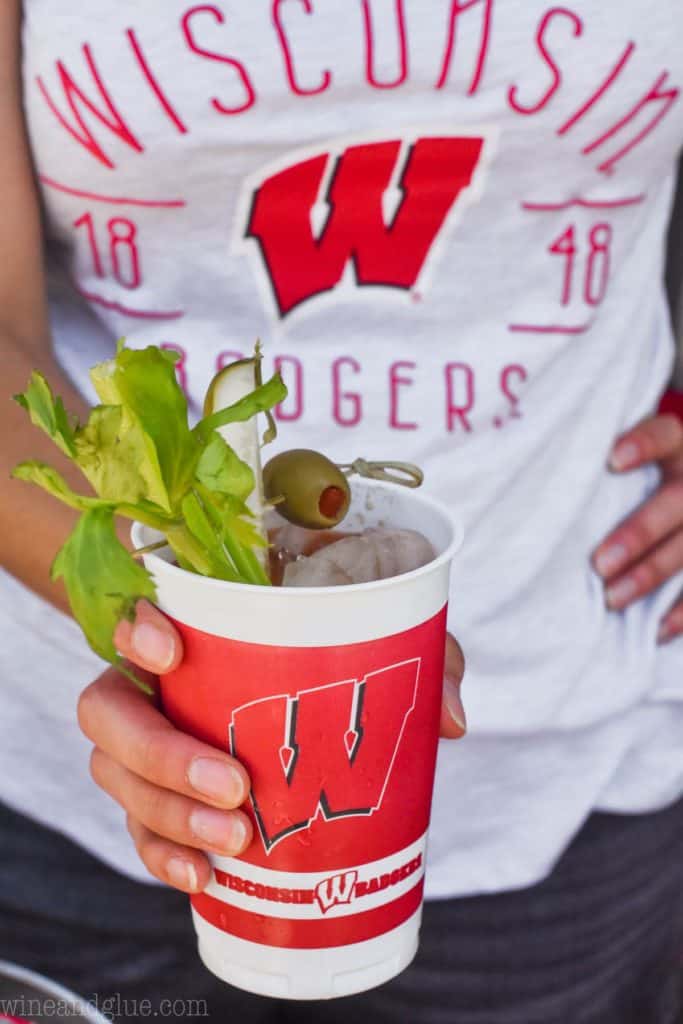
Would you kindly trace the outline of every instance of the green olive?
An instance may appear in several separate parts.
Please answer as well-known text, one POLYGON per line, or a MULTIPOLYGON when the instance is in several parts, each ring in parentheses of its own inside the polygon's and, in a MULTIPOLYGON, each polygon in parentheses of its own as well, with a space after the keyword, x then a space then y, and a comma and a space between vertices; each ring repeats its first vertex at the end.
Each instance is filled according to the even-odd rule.
POLYGON ((294 449, 275 455, 263 468, 264 497, 274 503, 279 514, 293 524, 312 529, 324 529, 334 527, 342 521, 348 510, 351 496, 347 479, 337 466, 322 454, 312 450, 294 449))

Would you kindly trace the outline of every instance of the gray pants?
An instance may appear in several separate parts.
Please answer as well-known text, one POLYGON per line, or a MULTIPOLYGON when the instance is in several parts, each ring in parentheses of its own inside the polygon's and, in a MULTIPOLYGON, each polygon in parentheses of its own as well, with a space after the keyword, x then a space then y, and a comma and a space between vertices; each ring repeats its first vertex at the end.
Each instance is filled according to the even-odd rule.
POLYGON ((112 1018, 133 1020, 165 1015, 160 1000, 183 1000, 175 1014, 237 1024, 385 1024, 677 1024, 680 1007, 680 974, 683 957, 683 801, 657 813, 638 816, 593 815, 545 881, 529 889, 489 896, 433 902, 426 905, 420 952, 414 964, 399 978, 370 993, 324 1003, 284 1003, 247 995, 217 981, 199 965, 185 897, 176 892, 128 881, 61 837, 0 807, 0 956, 43 973, 96 1002, 112 1018))

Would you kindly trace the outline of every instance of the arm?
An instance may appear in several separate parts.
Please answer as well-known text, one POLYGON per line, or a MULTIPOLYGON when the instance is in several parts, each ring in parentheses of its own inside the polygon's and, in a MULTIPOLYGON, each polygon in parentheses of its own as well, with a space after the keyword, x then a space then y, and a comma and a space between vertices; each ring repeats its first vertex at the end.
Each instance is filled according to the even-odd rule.
MULTIPOLYGON (((58 607, 68 610, 64 592, 49 584, 49 566, 75 520, 75 514, 34 487, 8 479, 13 465, 30 456, 55 463, 71 483, 79 483, 68 460, 56 461, 59 454, 48 438, 33 428, 24 412, 9 399, 24 388, 33 368, 43 371, 69 408, 83 415, 86 405, 60 371, 53 356, 49 333, 43 272, 40 210, 21 108, 20 57, 21 0, 1 0, 0 5, 0 352, 3 367, 0 418, 2 492, 0 496, 0 554, 4 568, 58 607)), ((92 757, 92 775, 127 808, 130 830, 153 873, 188 891, 204 887, 208 879, 208 861, 192 844, 224 852, 239 852, 249 838, 249 819, 235 808, 244 800, 249 787, 245 771, 231 758, 174 730, 159 711, 111 669, 83 694, 80 716, 97 745, 92 757), (154 783, 167 787, 163 794, 154 783)), ((172 626, 150 607, 162 633, 174 634, 172 626)))
MULTIPOLYGON (((0 415, 2 497, 0 501, 0 555, 4 568, 58 607, 68 610, 63 590, 49 583, 49 566, 75 520, 75 515, 32 486, 9 480, 10 471, 17 462, 29 457, 54 461, 57 453, 50 440, 32 427, 23 411, 10 400, 13 394, 23 390, 33 368, 42 370, 70 409, 85 414, 86 404, 59 368, 53 356, 48 325, 42 259, 43 244, 39 203, 27 142, 21 104, 20 61, 20 0, 5 0, 0 6, 0 357, 3 367, 0 415)), ((77 484, 77 475, 65 459, 58 467, 70 481, 77 484)))

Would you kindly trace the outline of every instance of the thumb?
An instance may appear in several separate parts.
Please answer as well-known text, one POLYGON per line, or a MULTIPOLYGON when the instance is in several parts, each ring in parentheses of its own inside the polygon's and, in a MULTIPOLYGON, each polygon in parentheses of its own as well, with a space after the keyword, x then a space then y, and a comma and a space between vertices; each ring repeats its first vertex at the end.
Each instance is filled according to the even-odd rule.
POLYGON ((459 739, 466 733, 466 718, 460 695, 460 687, 464 673, 465 667, 464 655, 458 643, 452 635, 448 634, 446 644, 443 697, 440 727, 440 736, 448 739, 459 739))
POLYGON ((153 605, 142 598, 136 605, 134 622, 122 621, 117 624, 113 637, 116 648, 125 657, 139 667, 159 675, 168 672, 177 667, 183 658, 182 640, 170 621, 153 605))

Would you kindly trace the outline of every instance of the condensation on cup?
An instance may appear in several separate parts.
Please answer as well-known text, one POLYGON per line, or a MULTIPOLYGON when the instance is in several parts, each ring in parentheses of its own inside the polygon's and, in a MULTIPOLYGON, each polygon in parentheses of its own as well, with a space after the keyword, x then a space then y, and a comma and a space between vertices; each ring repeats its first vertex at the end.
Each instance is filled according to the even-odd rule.
MULTIPOLYGON (((353 481, 353 502, 343 530, 395 527, 421 532, 434 548, 435 558, 417 570, 383 580, 338 587, 262 587, 228 583, 181 571, 163 552, 144 556, 158 587, 158 606, 174 620, 183 638, 185 655, 181 667, 161 679, 165 713, 180 728, 240 759, 249 772, 253 788, 245 808, 254 825, 254 842, 239 859, 211 855, 212 879, 204 892, 191 898, 200 956, 207 967, 226 982, 261 995, 302 1000, 332 998, 366 990, 391 979, 411 962, 417 949, 422 906, 426 848, 440 717, 450 563, 462 540, 462 530, 443 507, 417 492, 371 480, 353 481)), ((154 532, 135 524, 133 535, 136 547, 155 540, 154 532)))

